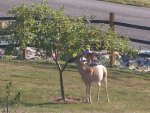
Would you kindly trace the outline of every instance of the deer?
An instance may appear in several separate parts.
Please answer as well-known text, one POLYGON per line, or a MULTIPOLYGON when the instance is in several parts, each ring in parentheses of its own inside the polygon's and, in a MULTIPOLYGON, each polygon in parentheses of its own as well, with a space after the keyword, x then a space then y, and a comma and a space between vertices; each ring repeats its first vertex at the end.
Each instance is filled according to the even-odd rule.
POLYGON ((83 54, 78 54, 76 57, 76 62, 78 69, 79 74, 80 72, 81 77, 85 84, 86 88, 86 100, 84 100, 88 103, 92 103, 91 96, 91 83, 93 82, 97 82, 98 86, 97 101, 99 101, 99 97, 100 89, 102 81, 104 81, 105 85, 105 89, 106 93, 107 101, 109 104, 109 99, 107 89, 107 71, 106 67, 102 66, 104 65, 99 65, 92 67, 86 67, 85 69, 85 67, 82 60, 83 54))

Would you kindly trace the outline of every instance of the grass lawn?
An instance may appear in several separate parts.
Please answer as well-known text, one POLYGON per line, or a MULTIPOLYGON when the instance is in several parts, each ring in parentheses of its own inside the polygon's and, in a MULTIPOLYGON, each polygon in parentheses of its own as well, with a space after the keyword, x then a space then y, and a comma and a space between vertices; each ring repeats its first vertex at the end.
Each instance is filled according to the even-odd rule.
POLYGON ((98 0, 101 1, 106 1, 111 2, 124 4, 131 5, 141 6, 146 7, 150 7, 150 0, 98 0))
POLYGON ((5 88, 6 84, 10 81, 12 82, 12 94, 17 91, 21 89, 23 90, 22 98, 21 103, 15 110, 19 113, 149 113, 150 111, 150 73, 140 73, 131 71, 114 69, 109 69, 108 86, 108 90, 110 101, 109 105, 106 99, 104 87, 102 87, 101 91, 100 102, 96 101, 97 87, 96 83, 92 85, 92 97, 93 103, 91 104, 84 103, 85 91, 85 87, 78 72, 76 70, 76 66, 72 65, 67 67, 67 69, 64 73, 64 77, 65 93, 66 97, 71 98, 78 101, 76 101, 65 103, 56 100, 60 98, 60 94, 59 75, 55 65, 51 63, 44 62, 14 61, 8 61, 0 60, 0 107, 0 113, 2 109, 2 99, 5 95, 5 88))

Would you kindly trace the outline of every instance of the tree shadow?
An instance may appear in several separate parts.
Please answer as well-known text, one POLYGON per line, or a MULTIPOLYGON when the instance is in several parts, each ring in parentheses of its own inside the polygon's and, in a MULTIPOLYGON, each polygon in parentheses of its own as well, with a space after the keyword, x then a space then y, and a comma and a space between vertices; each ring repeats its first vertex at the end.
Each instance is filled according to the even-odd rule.
POLYGON ((39 106, 39 107, 53 105, 60 105, 65 104, 67 103, 58 102, 60 103, 56 102, 50 102, 36 103, 24 103, 22 102, 20 103, 27 107, 32 107, 39 106))
POLYGON ((82 99, 77 98, 73 97, 66 97, 66 100, 65 101, 59 98, 55 100, 52 100, 48 102, 41 102, 35 103, 21 102, 21 104, 27 107, 35 107, 36 106, 41 107, 45 106, 43 107, 56 106, 56 107, 62 105, 73 104, 82 103, 83 102, 82 99))
POLYGON ((0 97, 0 107, 2 107, 3 103, 3 99, 4 98, 0 97))

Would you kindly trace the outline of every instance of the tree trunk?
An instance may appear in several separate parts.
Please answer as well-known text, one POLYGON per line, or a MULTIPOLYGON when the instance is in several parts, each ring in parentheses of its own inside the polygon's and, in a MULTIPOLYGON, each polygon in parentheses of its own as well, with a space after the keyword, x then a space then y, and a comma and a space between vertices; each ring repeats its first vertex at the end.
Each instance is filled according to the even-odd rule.
POLYGON ((63 73, 64 72, 60 71, 60 84, 61 92, 62 100, 65 100, 64 89, 63 77, 63 73))
POLYGON ((22 49, 22 59, 25 59, 26 55, 26 48, 22 49))
POLYGON ((111 52, 110 59, 110 67, 114 67, 115 63, 115 57, 114 52, 115 51, 111 52))

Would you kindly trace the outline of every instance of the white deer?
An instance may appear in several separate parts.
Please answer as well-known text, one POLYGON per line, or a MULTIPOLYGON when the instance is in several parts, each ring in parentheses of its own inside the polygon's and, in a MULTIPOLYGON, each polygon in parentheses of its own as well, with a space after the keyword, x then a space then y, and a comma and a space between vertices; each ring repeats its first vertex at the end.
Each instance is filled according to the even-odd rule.
POLYGON ((97 82, 98 86, 97 100, 99 101, 99 100, 100 87, 103 80, 105 83, 105 87, 107 100, 109 103, 109 99, 107 91, 107 69, 102 65, 98 65, 93 67, 89 67, 85 68, 82 60, 83 55, 82 54, 78 54, 80 55, 77 55, 76 59, 76 63, 78 68, 79 73, 80 73, 83 80, 86 86, 86 102, 91 103, 92 103, 91 96, 91 83, 93 82, 97 82))

